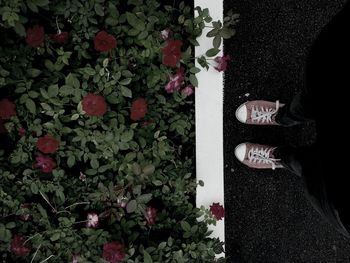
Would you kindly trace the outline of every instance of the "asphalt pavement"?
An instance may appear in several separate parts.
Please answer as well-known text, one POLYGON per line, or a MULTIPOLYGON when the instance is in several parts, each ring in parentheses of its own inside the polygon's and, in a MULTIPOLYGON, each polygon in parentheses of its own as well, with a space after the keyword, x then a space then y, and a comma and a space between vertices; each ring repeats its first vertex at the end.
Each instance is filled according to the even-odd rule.
POLYGON ((225 76, 224 107, 224 133, 226 236, 226 248, 229 263, 340 263, 350 262, 350 241, 334 230, 332 225, 324 221, 304 196, 302 182, 299 178, 285 170, 267 171, 252 170, 239 163, 234 156, 235 145, 245 141, 274 145, 302 146, 313 143, 315 136, 314 123, 308 123, 295 127, 288 128, 276 127, 257 127, 241 124, 235 118, 235 110, 239 105, 247 100, 261 99, 285 102, 289 101, 303 86, 304 65, 308 50, 320 31, 342 7, 346 0, 239 0, 232 1, 224 0, 225 11, 231 9, 241 14, 241 21, 237 29, 237 35, 232 39, 225 42, 225 53, 230 54, 232 60, 225 76))

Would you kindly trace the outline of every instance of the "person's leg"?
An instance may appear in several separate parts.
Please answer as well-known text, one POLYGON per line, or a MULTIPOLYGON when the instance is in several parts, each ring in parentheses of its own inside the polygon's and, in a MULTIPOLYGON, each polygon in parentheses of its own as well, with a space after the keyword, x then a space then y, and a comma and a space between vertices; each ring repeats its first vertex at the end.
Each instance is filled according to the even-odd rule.
POLYGON ((276 118, 276 122, 283 126, 287 126, 285 127, 296 125, 303 122, 307 121, 314 120, 315 116, 315 108, 316 110, 315 103, 313 97, 309 94, 307 90, 304 90, 294 96, 291 102, 288 103, 284 106, 280 108, 277 114, 276 118))
POLYGON ((314 208, 324 219, 335 227, 338 231, 348 238, 350 238, 347 228, 350 226, 344 226, 344 218, 340 219, 339 211, 335 207, 332 197, 329 195, 326 183, 323 176, 323 167, 320 163, 320 155, 321 151, 317 145, 306 147, 297 148, 289 147, 276 147, 265 145, 249 143, 242 143, 236 147, 235 154, 238 160, 249 167, 259 169, 269 169, 282 168, 287 169, 298 176, 302 178, 303 182, 305 196, 310 202, 314 208))
POLYGON ((278 125, 286 127, 296 125, 302 122, 312 120, 314 119, 316 106, 313 98, 305 89, 303 91, 295 95, 291 102, 284 104, 279 103, 279 101, 274 102, 261 100, 249 101, 240 105, 236 111, 236 118, 241 122, 246 124, 263 125, 278 125))

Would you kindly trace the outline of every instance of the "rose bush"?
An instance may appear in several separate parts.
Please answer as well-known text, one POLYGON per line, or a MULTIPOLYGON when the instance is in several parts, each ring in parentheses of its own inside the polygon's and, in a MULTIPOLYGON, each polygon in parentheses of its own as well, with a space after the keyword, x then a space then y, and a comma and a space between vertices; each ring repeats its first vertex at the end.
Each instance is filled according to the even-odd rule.
POLYGON ((212 20, 207 9, 195 8, 176 1, 136 0, 67 0, 63 1, 35 0, 0 0, 0 32, 2 39, 0 48, 0 260, 7 262, 111 262, 224 262, 225 258, 215 259, 215 255, 223 251, 223 244, 217 239, 209 237, 208 225, 223 217, 224 209, 217 203, 212 209, 195 207, 194 198, 197 185, 194 164, 194 94, 197 84, 196 74, 201 70, 195 66, 195 58, 204 69, 211 65, 221 71, 227 67, 227 57, 216 59, 222 39, 233 36, 238 15, 231 13, 221 22, 212 20), (207 36, 213 38, 213 47, 204 54, 194 54, 194 46, 199 45, 196 40, 206 25, 212 27, 207 36))

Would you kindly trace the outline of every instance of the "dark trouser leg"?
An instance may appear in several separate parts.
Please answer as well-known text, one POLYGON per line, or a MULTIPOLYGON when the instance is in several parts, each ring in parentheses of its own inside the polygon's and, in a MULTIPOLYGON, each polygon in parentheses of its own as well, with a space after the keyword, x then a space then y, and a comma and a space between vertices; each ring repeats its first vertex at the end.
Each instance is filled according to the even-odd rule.
POLYGON ((280 108, 276 117, 276 121, 283 126, 292 126, 300 123, 306 121, 313 120, 315 116, 314 110, 315 110, 314 104, 315 104, 312 98, 305 89, 303 91, 295 95, 292 101, 281 108, 280 108))
POLYGON ((330 198, 325 181, 322 175, 324 171, 319 159, 320 148, 316 145, 309 147, 296 148, 284 147, 279 148, 276 153, 276 158, 280 158, 283 165, 285 167, 293 173, 299 176, 303 179, 304 193, 306 197, 311 203, 313 207, 317 210, 322 217, 336 228, 338 232, 342 233, 345 237, 350 238, 349 232, 347 230, 350 226, 345 226, 341 220, 338 212, 330 198))

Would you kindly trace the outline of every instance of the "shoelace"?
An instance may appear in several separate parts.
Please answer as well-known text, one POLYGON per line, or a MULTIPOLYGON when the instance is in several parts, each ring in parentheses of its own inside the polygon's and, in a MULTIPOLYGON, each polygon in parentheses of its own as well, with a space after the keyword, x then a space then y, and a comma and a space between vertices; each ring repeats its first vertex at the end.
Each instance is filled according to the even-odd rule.
POLYGON ((272 120, 272 116, 278 112, 279 108, 279 102, 277 99, 276 103, 276 107, 275 109, 271 108, 267 108, 261 107, 260 110, 257 106, 255 109, 254 105, 252 108, 251 115, 251 119, 254 123, 254 121, 263 123, 265 122, 269 123, 273 122, 272 120))
POLYGON ((276 167, 276 162, 280 161, 280 159, 271 158, 270 155, 271 151, 275 150, 273 149, 275 148, 260 148, 259 150, 259 147, 255 148, 253 147, 249 150, 248 155, 248 160, 251 162, 256 163, 271 164, 272 166, 272 168, 274 171, 277 166, 276 167))

